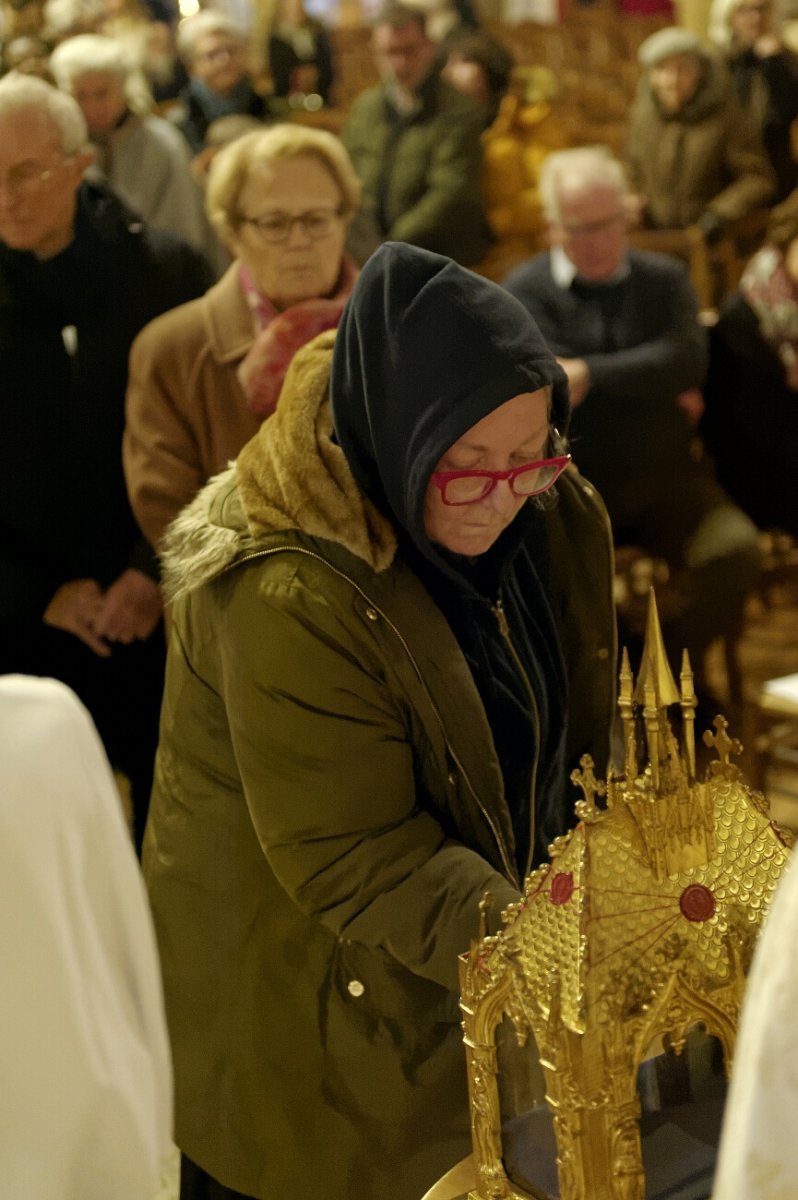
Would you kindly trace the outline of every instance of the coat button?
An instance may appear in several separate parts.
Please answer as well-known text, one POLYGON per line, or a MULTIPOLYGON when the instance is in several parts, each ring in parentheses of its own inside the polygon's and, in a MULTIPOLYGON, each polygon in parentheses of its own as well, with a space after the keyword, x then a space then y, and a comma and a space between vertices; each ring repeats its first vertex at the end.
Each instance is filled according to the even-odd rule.
POLYGON ((379 615, 376 609, 370 606, 368 606, 365 611, 368 619, 372 621, 376 621, 379 619, 379 615))
POLYGON ((457 780, 456 774, 453 772, 449 772, 447 778, 449 784, 453 786, 456 784, 457 780))
POLYGON ((597 658, 601 660, 605 660, 609 658, 610 652, 608 648, 602 646, 597 652, 597 658))
POLYGON ((583 484, 583 489, 584 493, 588 496, 592 496, 594 494, 594 490, 591 486, 587 484, 583 484))
POLYGON ((352 980, 347 984, 347 989, 350 995, 356 998, 363 996, 365 988, 362 982, 358 980, 352 980))

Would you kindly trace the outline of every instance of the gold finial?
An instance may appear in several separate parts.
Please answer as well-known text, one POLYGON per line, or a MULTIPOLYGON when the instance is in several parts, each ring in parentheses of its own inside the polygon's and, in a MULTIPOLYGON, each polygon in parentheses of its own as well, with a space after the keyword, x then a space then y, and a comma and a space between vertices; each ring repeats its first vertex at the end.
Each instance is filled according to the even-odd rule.
POLYGON ((656 695, 653 683, 649 682, 644 689, 644 701, 643 716, 645 725, 648 748, 649 764, 654 791, 658 793, 660 785, 660 743, 659 712, 656 701, 656 695))
POLYGON ((645 638, 640 669, 634 693, 634 700, 639 705, 643 704, 643 712, 652 784, 655 793, 659 793, 661 786, 667 785, 674 765, 672 761, 676 748, 666 717, 666 707, 681 701, 666 655, 658 614, 655 595, 652 587, 649 594, 649 603, 645 638))
POLYGON ((637 680, 634 698, 637 703, 647 702, 647 689, 651 689, 654 695, 656 708, 663 708, 680 701, 680 697, 667 658, 659 620, 655 595, 653 587, 650 591, 646 631, 640 669, 637 680))
POLYGON ((694 780, 696 776, 695 731, 695 711, 697 702, 694 687, 694 680, 688 650, 683 650, 680 679, 681 685, 681 706, 683 721, 684 740, 689 780, 694 780))
POLYGON ((730 738, 726 731, 728 727, 728 721, 721 715, 717 715, 713 722, 716 733, 706 730, 703 735, 704 744, 710 748, 714 748, 718 755, 718 760, 710 763, 710 773, 715 777, 737 780, 741 777, 740 768, 730 762, 730 754, 741 755, 743 748, 742 743, 736 738, 730 738))
POLYGON ((487 891, 480 900, 478 905, 479 913, 479 941, 484 940, 487 935, 487 927, 488 915, 493 906, 493 894, 487 891))
POLYGON ((619 680, 619 687, 618 706, 620 711, 624 729, 625 761, 624 767, 627 780, 631 782, 635 778, 637 771, 637 749, 634 728, 633 678, 627 649, 624 645, 622 653, 622 659, 619 680))
POLYGON ((600 814, 600 810, 595 806, 594 799, 596 795, 604 797, 607 789, 605 781, 597 779, 594 772, 594 762, 590 754, 583 754, 580 759, 580 769, 574 769, 570 775, 571 782, 583 791, 583 798, 576 802, 575 811, 578 818, 588 822, 596 819, 600 814))

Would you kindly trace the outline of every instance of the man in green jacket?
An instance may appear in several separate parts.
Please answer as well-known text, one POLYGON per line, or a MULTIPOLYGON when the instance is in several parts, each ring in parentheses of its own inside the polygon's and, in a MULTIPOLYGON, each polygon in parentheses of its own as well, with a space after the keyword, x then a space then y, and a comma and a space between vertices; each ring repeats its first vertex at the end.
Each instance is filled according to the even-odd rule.
POLYGON ((426 34, 423 13, 391 2, 378 16, 373 35, 373 49, 382 82, 358 98, 342 136, 363 185, 364 204, 370 208, 380 238, 403 241, 446 255, 469 267, 484 257, 489 238, 480 197, 482 116, 476 106, 439 77, 435 45, 426 34))

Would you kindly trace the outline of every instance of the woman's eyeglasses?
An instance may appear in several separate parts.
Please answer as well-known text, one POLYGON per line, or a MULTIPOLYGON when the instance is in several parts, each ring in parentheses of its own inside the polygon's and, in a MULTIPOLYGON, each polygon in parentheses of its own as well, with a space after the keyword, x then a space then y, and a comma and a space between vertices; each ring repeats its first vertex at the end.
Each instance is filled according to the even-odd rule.
POLYGON ((315 209, 292 217, 288 213, 274 212, 258 217, 240 217, 242 223, 252 225, 267 243, 280 243, 288 240, 295 225, 299 225, 307 237, 313 240, 319 240, 331 234, 335 228, 342 214, 339 209, 315 209))
POLYGON ((541 494, 549 489, 563 472, 571 460, 571 454, 567 454, 531 462, 512 469, 501 471, 474 470, 438 471, 431 475, 431 482, 440 489, 443 503, 449 505, 465 505, 482 500, 494 490, 498 482, 506 480, 515 496, 525 498, 541 494))

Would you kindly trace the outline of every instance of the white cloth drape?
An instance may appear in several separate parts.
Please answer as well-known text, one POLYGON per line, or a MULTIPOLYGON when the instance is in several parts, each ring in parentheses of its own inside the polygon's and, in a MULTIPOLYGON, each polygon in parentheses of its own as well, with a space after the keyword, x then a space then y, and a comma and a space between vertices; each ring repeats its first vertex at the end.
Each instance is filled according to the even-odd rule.
POLYGON ((798 1109, 798 953, 798 864, 794 860, 782 877, 754 955, 745 995, 735 1052, 729 1096, 727 1102, 713 1200, 794 1200, 798 1195, 798 1137, 795 1132, 798 1109))
POLYGON ((170 1147, 172 1099, 171 1069, 154 936, 146 896, 110 769, 90 718, 72 692, 55 681, 9 676, 0 678, 0 1196, 28 1200, 147 1200, 159 1186, 160 1166, 170 1147))

